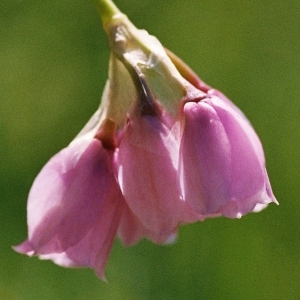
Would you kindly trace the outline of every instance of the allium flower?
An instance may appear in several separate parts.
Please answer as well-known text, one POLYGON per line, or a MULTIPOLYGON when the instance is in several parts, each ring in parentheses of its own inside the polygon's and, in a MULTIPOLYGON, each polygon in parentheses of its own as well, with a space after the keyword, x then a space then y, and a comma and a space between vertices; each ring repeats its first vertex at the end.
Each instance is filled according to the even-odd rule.
POLYGON ((127 125, 119 147, 118 160, 118 178, 122 192, 130 209, 138 218, 145 228, 154 232, 158 237, 159 242, 162 235, 162 241, 175 231, 181 219, 182 206, 181 195, 177 173, 179 146, 177 142, 171 134, 169 129, 155 116, 145 116, 128 121, 127 125))
POLYGON ((259 211, 271 202, 276 202, 269 183, 262 146, 254 130, 242 112, 222 94, 202 82, 195 73, 170 51, 163 48, 159 41, 145 31, 136 29, 110 0, 98 0, 100 14, 110 42, 111 54, 109 68, 109 78, 104 90, 100 107, 80 133, 71 144, 53 157, 45 166, 35 180, 29 194, 27 211, 28 239, 14 249, 21 253, 51 260, 60 265, 68 267, 91 267, 103 280, 105 267, 114 239, 118 235, 125 246, 133 245, 144 237, 158 244, 170 243, 175 240, 180 223, 191 223, 210 217, 222 216, 237 218, 252 211, 259 211))
POLYGON ((44 167, 35 180, 29 194, 28 205, 28 240, 14 249, 20 252, 30 255, 40 255, 44 258, 50 258, 60 265, 71 266, 88 266, 94 268, 99 276, 103 277, 103 270, 116 234, 120 217, 123 198, 113 174, 112 161, 112 151, 107 151, 98 139, 88 139, 84 137, 76 140, 68 147, 64 149, 52 158, 44 167))
POLYGON ((276 200, 271 190, 265 167, 264 156, 261 144, 251 125, 242 113, 227 99, 219 93, 213 90, 209 90, 206 98, 198 102, 187 102, 184 106, 184 126, 180 149, 181 174, 183 185, 184 198, 200 215, 220 214, 232 218, 239 217, 257 208, 276 200))

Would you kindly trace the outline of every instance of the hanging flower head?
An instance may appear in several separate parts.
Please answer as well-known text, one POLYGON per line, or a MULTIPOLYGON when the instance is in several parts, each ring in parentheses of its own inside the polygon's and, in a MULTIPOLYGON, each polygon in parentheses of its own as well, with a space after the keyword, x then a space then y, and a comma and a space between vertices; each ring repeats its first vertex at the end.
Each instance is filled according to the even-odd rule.
POLYGON ((100 277, 104 279, 104 269, 114 240, 117 234, 125 245, 132 245, 144 237, 158 244, 170 243, 175 239, 179 225, 219 216, 238 218, 252 211, 259 211, 271 202, 277 203, 269 183, 262 146, 252 126, 242 112, 221 93, 205 84, 189 67, 171 52, 163 48, 159 41, 145 31, 137 29, 117 8, 110 0, 98 0, 98 6, 110 43, 109 77, 104 90, 100 107, 72 143, 53 157, 44 167, 35 180, 29 194, 27 211, 28 225, 28 239, 14 249, 18 252, 51 260, 60 265, 68 267, 92 267, 100 277))

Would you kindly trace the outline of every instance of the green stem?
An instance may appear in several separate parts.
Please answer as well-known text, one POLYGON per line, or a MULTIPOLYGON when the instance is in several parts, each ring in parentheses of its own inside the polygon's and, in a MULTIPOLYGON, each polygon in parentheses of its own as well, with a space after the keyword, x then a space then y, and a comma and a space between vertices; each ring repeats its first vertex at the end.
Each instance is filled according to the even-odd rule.
POLYGON ((94 0, 95 3, 103 23, 104 28, 108 22, 109 23, 115 15, 120 14, 121 12, 114 3, 110 0, 94 0))

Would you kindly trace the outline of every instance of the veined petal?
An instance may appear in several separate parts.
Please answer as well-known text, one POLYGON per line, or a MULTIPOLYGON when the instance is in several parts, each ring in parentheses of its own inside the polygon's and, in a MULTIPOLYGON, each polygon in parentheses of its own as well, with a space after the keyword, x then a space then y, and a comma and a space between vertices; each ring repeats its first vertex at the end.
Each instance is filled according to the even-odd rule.
POLYGON ((147 230, 141 222, 133 213, 128 206, 126 202, 124 202, 124 206, 122 210, 122 215, 118 232, 119 233, 119 237, 125 246, 130 246, 135 244, 141 239, 145 237, 146 238, 157 244, 169 244, 175 241, 177 234, 177 229, 170 232, 165 231, 164 233, 158 233, 153 231, 147 230))
POLYGON ((67 267, 88 267, 93 268, 99 277, 105 280, 104 269, 110 253, 120 220, 122 209, 122 201, 124 201, 118 187, 110 192, 109 196, 104 199, 101 212, 98 216, 96 223, 90 228, 84 237, 78 243, 61 253, 53 253, 40 256, 43 259, 52 259, 56 264, 67 267))
POLYGON ((232 117, 236 119, 242 128, 247 131, 248 138, 252 144, 252 148, 256 153, 262 166, 265 164, 265 160, 264 153, 261 143, 255 131, 252 126, 252 125, 241 110, 223 94, 219 91, 214 89, 207 92, 210 99, 210 103, 218 112, 218 108, 222 109, 228 112, 232 117))
POLYGON ((120 239, 125 246, 131 246, 135 244, 146 235, 146 231, 145 228, 139 220, 133 213, 130 209, 125 201, 124 200, 122 213, 121 217, 118 231, 118 235, 120 239))
POLYGON ((181 218, 181 209, 182 205, 181 196, 176 170, 178 158, 178 144, 170 133, 170 130, 161 122, 159 118, 152 116, 144 116, 130 120, 126 128, 120 144, 118 156, 118 180, 125 199, 130 209, 147 230, 163 236, 175 230, 181 218))
POLYGON ((257 210, 263 207, 257 204, 264 205, 273 201, 276 202, 271 190, 264 163, 264 156, 261 144, 255 132, 249 122, 239 109, 226 98, 225 99, 214 96, 209 97, 197 103, 186 103, 184 107, 185 123, 181 145, 181 159, 180 164, 184 199, 193 206, 196 211, 201 214, 222 214, 228 217, 239 217, 255 209, 257 210))
POLYGON ((34 254, 49 254, 55 252, 63 252, 72 247, 82 240, 98 220, 103 210, 104 201, 114 190, 118 188, 113 175, 112 166, 112 158, 108 151, 103 148, 101 142, 95 139, 90 140, 86 139, 80 139, 54 156, 45 166, 37 177, 33 185, 29 195, 28 206, 28 239, 27 248, 29 243, 34 254))
POLYGON ((199 214, 204 215, 217 213, 230 196, 230 145, 224 129, 221 122, 212 107, 206 103, 202 101, 198 103, 186 103, 184 107, 185 122, 180 151, 180 169, 182 180, 183 192, 185 201, 193 207, 199 214))
MULTIPOLYGON (((224 110, 234 118, 240 125, 247 134, 250 141, 252 145, 252 148, 255 152, 259 160, 260 164, 264 170, 264 175, 267 193, 268 197, 275 203, 279 204, 278 203, 272 191, 267 172, 265 166, 265 160, 263 148, 261 144, 260 140, 252 126, 252 125, 241 110, 222 93, 216 89, 212 89, 208 91, 208 96, 216 96, 211 98, 211 104, 218 112, 218 107, 224 110)), ((263 206, 258 205, 257 207, 266 207, 266 205, 261 205, 263 206)))
POLYGON ((240 214, 244 214, 252 211, 257 204, 266 204, 272 202, 278 203, 277 202, 272 192, 265 166, 265 160, 262 146, 260 141, 253 128, 247 120, 239 114, 235 113, 223 100, 217 97, 211 97, 211 104, 217 113, 223 125, 231 145, 231 164, 232 172, 231 195, 233 201, 237 201, 242 205, 240 208, 240 214))

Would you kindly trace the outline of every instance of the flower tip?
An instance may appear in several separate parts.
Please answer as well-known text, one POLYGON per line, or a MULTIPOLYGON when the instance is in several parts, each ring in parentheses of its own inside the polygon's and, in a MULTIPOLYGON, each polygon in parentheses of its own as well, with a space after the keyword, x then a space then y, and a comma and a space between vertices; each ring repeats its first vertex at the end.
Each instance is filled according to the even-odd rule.
POLYGON ((97 270, 96 268, 95 272, 96 274, 103 282, 108 283, 108 281, 104 271, 102 267, 101 269, 97 270))
POLYGON ((172 233, 163 243, 163 245, 170 245, 174 244, 177 240, 177 233, 172 233))
POLYGON ((273 194, 273 197, 270 199, 272 199, 271 203, 273 203, 277 205, 279 205, 279 203, 273 194))
POLYGON ((237 219, 241 219, 242 215, 241 213, 237 213, 236 217, 237 219))
POLYGON ((21 254, 25 254, 29 256, 34 256, 35 254, 34 250, 33 250, 31 245, 29 241, 27 239, 25 242, 21 243, 21 244, 16 246, 12 246, 12 249, 17 252, 21 254))

